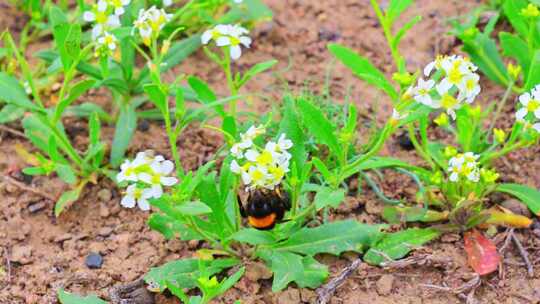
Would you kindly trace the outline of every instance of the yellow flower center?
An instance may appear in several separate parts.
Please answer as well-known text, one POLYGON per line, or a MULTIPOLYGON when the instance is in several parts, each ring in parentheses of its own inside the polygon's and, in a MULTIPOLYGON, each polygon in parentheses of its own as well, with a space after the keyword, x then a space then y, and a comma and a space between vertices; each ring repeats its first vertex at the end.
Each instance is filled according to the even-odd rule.
POLYGON ((232 46, 236 46, 240 44, 240 40, 236 37, 232 37, 231 35, 230 39, 231 43, 232 46))
POLYGON ((142 197, 142 192, 144 192, 140 189, 137 188, 134 190, 133 197, 138 200, 139 199, 142 197))
POLYGON ((256 160, 258 164, 263 165, 267 165, 271 163, 272 159, 272 154, 268 151, 265 150, 258 156, 256 160))
POLYGON ((96 23, 103 24, 107 22, 108 17, 106 13, 107 12, 96 12, 96 23))
POLYGON ((457 61, 453 64, 455 65, 450 69, 448 76, 451 84, 456 84, 460 83, 463 77, 463 75, 460 70, 459 67, 459 65, 456 65, 457 61))
POLYGON ((540 109, 540 101, 533 99, 532 100, 531 99, 527 105, 527 108, 528 112, 535 112, 539 107, 540 109))
POLYGON ((254 170, 251 175, 252 180, 256 182, 262 180, 264 178, 264 174, 259 170, 254 170))
POLYGON ((153 175, 152 175, 151 179, 151 183, 154 184, 160 184, 161 182, 160 176, 159 174, 155 174, 153 175))
POLYGON ((448 94, 444 94, 442 97, 441 102, 442 106, 447 109, 451 109, 455 107, 458 103, 458 100, 452 96, 448 94))

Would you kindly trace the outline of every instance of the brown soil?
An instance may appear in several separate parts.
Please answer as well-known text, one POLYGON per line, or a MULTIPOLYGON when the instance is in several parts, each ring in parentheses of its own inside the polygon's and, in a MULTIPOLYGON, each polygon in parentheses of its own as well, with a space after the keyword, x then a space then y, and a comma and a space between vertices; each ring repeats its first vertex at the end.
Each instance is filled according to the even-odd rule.
MULTIPOLYGON (((5 180, 0 185, 2 206, 0 222, 0 303, 56 303, 56 290, 61 287, 70 291, 83 293, 92 292, 109 299, 109 289, 113 286, 134 281, 153 267, 178 258, 191 256, 200 244, 166 240, 159 234, 150 230, 146 224, 147 213, 120 208, 120 195, 111 182, 104 179, 86 189, 81 199, 58 219, 52 215, 53 202, 37 194, 21 189, 5 180), (91 252, 100 252, 104 258, 102 269, 92 270, 85 267, 84 258, 91 252)), ((255 30, 253 47, 240 59, 239 68, 244 69, 257 62, 274 58, 280 60, 278 78, 269 73, 260 76, 248 85, 247 90, 260 93, 267 98, 255 102, 256 108, 263 112, 277 102, 282 87, 297 91, 307 86, 311 89, 323 91, 327 69, 331 68, 330 89, 335 100, 342 100, 351 85, 350 99, 356 102, 366 122, 374 117, 381 121, 389 115, 392 106, 377 91, 356 79, 342 66, 334 64, 326 48, 327 43, 335 41, 356 49, 388 74, 391 70, 391 59, 381 31, 367 1, 339 0, 316 1, 298 0, 266 0, 275 13, 274 21, 260 26, 255 30)), ((472 271, 467 265, 460 235, 447 235, 412 255, 431 254, 440 262, 390 270, 363 265, 340 287, 330 303, 458 303, 463 300, 453 293, 426 287, 423 283, 456 288, 471 279, 472 271)), ((464 13, 477 5, 476 1, 419 0, 406 17, 421 14, 425 19, 411 31, 402 46, 403 53, 411 59, 409 69, 419 69, 437 54, 457 51, 458 45, 454 39, 445 35, 447 18, 464 13)), ((474 296, 478 303, 540 303, 540 274, 530 279, 514 246, 506 251, 501 273, 484 277, 474 296)), ((268 280, 251 281, 246 276, 216 303, 231 303, 238 298, 244 303, 315 303, 315 291, 293 287, 272 295, 268 280)), ((181 141, 180 149, 186 168, 192 169, 207 161, 223 141, 217 133, 191 126, 181 141)), ((505 179, 540 187, 540 148, 536 148, 510 155, 498 163, 505 179)), ((334 218, 354 217, 363 222, 381 222, 378 213, 383 206, 367 187, 362 195, 351 197, 334 213, 334 218)), ((17 146, 32 149, 27 140, 7 132, 0 131, 0 170, 15 179, 21 179, 18 169, 25 167, 25 162, 14 152, 17 146)), ((194 74, 206 80, 219 92, 225 92, 223 75, 200 52, 175 69, 175 73, 194 74)), ((138 131, 130 149, 130 153, 150 148, 167 155, 167 144, 162 125, 152 123, 148 132, 138 131)), ((527 230, 517 233, 536 266, 540 264, 540 230, 527 230)), ((387 171, 383 187, 388 196, 413 196, 412 185, 404 184, 396 174, 387 171)), ((66 188, 56 177, 36 177, 26 186, 57 197, 66 188)), ((357 256, 348 254, 341 258, 322 256, 318 259, 330 266, 333 278, 357 256)), ((383 153, 414 162, 419 162, 411 153, 400 149, 395 140, 390 140, 383 153)), ((10 19, 12 10, 2 5, 0 26, 21 29, 20 18, 10 19)), ((484 84, 483 102, 501 94, 501 89, 484 84)), ((157 294, 155 303, 179 303, 172 298, 157 294)), ((85 142, 85 132, 73 135, 80 144, 85 142)), ((95 97, 97 102, 107 103, 107 95, 95 97)), ((107 139, 112 137, 112 129, 105 129, 107 139)), ((79 127, 79 122, 69 122, 69 126, 79 127)), ((501 247, 503 233, 496 238, 501 247)), ((19 124, 11 124, 11 128, 20 129, 19 124)))

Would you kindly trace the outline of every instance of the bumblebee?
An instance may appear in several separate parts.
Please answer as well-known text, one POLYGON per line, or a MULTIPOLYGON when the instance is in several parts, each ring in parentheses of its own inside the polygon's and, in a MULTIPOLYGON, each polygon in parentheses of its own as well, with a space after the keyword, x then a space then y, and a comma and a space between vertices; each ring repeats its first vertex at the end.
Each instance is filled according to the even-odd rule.
POLYGON ((291 206, 289 194, 279 188, 275 188, 274 190, 258 189, 248 192, 247 203, 245 207, 240 198, 238 200, 242 217, 246 218, 250 226, 260 230, 268 230, 273 228, 277 222, 282 220, 286 211, 290 210, 291 206))

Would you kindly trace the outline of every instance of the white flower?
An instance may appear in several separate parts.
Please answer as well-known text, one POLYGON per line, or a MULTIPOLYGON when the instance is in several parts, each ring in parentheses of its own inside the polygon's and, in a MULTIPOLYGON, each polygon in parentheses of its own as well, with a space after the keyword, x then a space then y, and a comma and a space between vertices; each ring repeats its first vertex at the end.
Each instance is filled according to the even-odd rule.
POLYGON ((401 113, 394 108, 392 114, 391 119, 398 121, 403 119, 407 117, 408 115, 408 113, 401 113))
POLYGON ((110 50, 113 51, 116 49, 117 45, 116 46, 117 41, 116 37, 111 34, 107 32, 105 32, 103 36, 97 39, 98 43, 106 47, 110 50))
POLYGON ((162 2, 163 6, 167 7, 172 5, 173 3, 173 1, 171 0, 163 0, 162 2))
POLYGON ((519 101, 522 106, 516 113, 516 120, 523 122, 528 113, 533 113, 536 118, 540 118, 540 85, 534 88, 531 92, 527 92, 519 96, 519 101))
POLYGON ((481 90, 479 83, 479 74, 469 74, 464 76, 463 80, 458 86, 459 90, 459 94, 458 99, 464 99, 468 104, 472 103, 481 90))
POLYGON ((421 77, 418 81, 418 84, 412 91, 414 95, 414 100, 425 105, 430 106, 431 106, 432 102, 432 98, 430 94, 430 93, 433 88, 435 84, 435 80, 430 80, 424 81, 421 77))
POLYGON ((28 81, 26 81, 23 83, 23 87, 25 91, 28 95, 31 95, 32 94, 32 90, 28 81))
POLYGON ((164 9, 159 9, 153 6, 147 10, 141 9, 139 12, 137 20, 134 23, 134 29, 138 29, 140 35, 146 45, 150 45, 152 37, 157 37, 162 28, 171 20, 172 16, 171 14, 167 14, 164 9))
POLYGON ((235 3, 238 4, 242 3, 244 1, 242 0, 234 0, 235 3))
POLYGON ((150 191, 153 198, 158 198, 162 196, 163 192, 162 186, 173 186, 179 181, 174 177, 166 176, 173 172, 174 168, 174 164, 168 160, 164 161, 154 161, 149 165, 153 172, 147 173, 149 172, 140 173, 138 176, 139 180, 151 186, 150 191))
POLYGON ((122 198, 121 203, 122 206, 128 208, 133 208, 136 204, 141 210, 146 211, 150 210, 150 206, 147 200, 152 197, 150 189, 143 189, 137 188, 137 185, 133 184, 127 187, 125 196, 122 198))
POLYGON ((200 39, 203 44, 208 44, 210 40, 214 40, 217 46, 222 47, 229 47, 229 54, 232 59, 236 60, 240 58, 242 53, 241 46, 249 48, 252 42, 251 38, 246 35, 250 32, 248 30, 238 25, 217 25, 217 26, 204 32, 200 39))
POLYGON ((111 5, 114 9, 114 14, 118 16, 120 16, 124 14, 125 12, 124 6, 125 6, 129 5, 131 0, 109 0, 111 5))
POLYGON ((448 179, 453 182, 457 182, 461 178, 467 179, 472 182, 478 182, 480 178, 480 172, 477 161, 480 156, 471 152, 468 152, 463 154, 459 154, 449 160, 449 166, 448 170, 450 174, 448 179))

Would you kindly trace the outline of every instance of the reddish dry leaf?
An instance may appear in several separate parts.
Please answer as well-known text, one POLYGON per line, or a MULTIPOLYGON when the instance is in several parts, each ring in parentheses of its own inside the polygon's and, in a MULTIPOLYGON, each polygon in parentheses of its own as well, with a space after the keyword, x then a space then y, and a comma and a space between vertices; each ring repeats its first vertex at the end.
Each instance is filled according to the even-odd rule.
POLYGON ((467 252, 469 265, 473 268, 475 272, 481 275, 485 275, 497 270, 500 261, 500 257, 494 243, 477 230, 474 229, 464 233, 465 251, 467 252))

